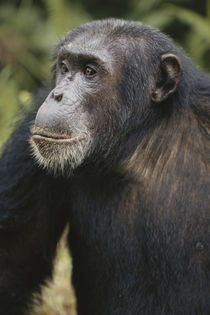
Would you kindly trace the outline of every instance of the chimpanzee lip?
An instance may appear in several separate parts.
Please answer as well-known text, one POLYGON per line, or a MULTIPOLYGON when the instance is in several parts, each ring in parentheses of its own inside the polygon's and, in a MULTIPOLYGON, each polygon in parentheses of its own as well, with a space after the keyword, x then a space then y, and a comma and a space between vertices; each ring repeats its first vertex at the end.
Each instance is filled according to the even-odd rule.
POLYGON ((42 141, 43 142, 62 144, 71 144, 77 142, 79 140, 83 139, 83 137, 82 136, 70 137, 72 138, 65 136, 59 135, 55 135, 51 136, 47 135, 33 134, 32 137, 32 139, 36 142, 42 141))

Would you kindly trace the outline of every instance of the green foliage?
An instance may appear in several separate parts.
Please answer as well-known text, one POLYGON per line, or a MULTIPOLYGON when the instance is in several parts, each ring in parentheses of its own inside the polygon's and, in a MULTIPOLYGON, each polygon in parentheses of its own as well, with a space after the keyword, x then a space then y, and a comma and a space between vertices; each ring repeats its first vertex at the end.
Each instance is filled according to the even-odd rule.
POLYGON ((9 132, 12 119, 21 106, 26 107, 31 101, 31 93, 43 82, 47 80, 50 72, 51 63, 50 58, 53 47, 60 37, 67 31, 91 19, 79 5, 70 5, 68 1, 64 0, 46 0, 44 11, 39 7, 34 5, 31 0, 24 0, 19 7, 8 5, 2 5, 0 11, 0 71, 0 93, 1 97, 0 110, 0 145, 7 139, 9 132))

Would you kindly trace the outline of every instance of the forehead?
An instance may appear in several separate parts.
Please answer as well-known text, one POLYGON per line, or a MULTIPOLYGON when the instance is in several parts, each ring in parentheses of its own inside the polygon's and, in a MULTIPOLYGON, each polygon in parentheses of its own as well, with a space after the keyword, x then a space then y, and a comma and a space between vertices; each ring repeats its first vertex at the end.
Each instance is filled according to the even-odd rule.
POLYGON ((68 43, 68 46, 71 47, 80 47, 83 49, 95 49, 93 50, 104 49, 105 47, 105 43, 107 42, 107 38, 106 34, 100 34, 99 32, 87 31, 81 33, 76 36, 70 36, 68 43))
POLYGON ((115 62, 115 61, 114 57, 109 49, 107 49, 106 45, 104 45, 102 40, 100 39, 102 38, 97 39, 96 37, 93 37, 89 39, 85 38, 77 38, 68 42, 67 42, 62 46, 61 47, 58 54, 59 55, 59 59, 65 58, 66 57, 70 59, 72 63, 76 63, 81 62, 83 63, 94 62, 98 63, 105 67, 106 69, 111 71, 115 62))
POLYGON ((124 59, 127 55, 133 51, 136 43, 135 39, 131 36, 122 31, 118 32, 113 28, 104 27, 100 28, 86 27, 79 31, 74 31, 68 34, 66 38, 61 47, 76 54, 76 53, 80 54, 85 52, 87 54, 95 54, 106 60, 110 59, 115 60, 120 58, 124 59))
POLYGON ((91 55, 93 54, 96 55, 100 55, 100 57, 106 59, 110 57, 110 53, 105 43, 105 36, 100 36, 96 34, 82 34, 71 40, 65 44, 65 48, 75 54, 79 54, 83 53, 91 55))

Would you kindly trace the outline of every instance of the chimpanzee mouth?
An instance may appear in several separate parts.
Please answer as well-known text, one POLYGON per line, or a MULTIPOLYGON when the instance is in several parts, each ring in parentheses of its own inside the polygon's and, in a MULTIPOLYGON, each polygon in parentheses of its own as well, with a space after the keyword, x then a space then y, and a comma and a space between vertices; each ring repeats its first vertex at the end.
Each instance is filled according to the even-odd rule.
POLYGON ((62 173, 62 175, 65 170, 68 174, 72 174, 72 170, 81 165, 87 156, 90 145, 90 138, 84 132, 80 134, 75 135, 63 134, 56 134, 49 132, 45 130, 39 130, 37 128, 31 131, 32 134, 29 140, 32 155, 38 163, 42 167, 53 171, 54 174, 62 173))
POLYGON ((35 143, 38 142, 45 142, 57 144, 72 144, 77 142, 78 141, 83 139, 85 137, 80 136, 70 137, 63 135, 51 135, 33 134, 32 137, 32 141, 33 139, 35 143))
POLYGON ((67 170, 68 174, 72 173, 72 170, 82 164, 88 154, 90 146, 91 140, 89 135, 86 131, 79 132, 75 134, 71 133, 56 133, 41 129, 36 127, 31 129, 31 136, 29 140, 32 155, 38 163, 42 167, 52 170, 54 174, 67 170))

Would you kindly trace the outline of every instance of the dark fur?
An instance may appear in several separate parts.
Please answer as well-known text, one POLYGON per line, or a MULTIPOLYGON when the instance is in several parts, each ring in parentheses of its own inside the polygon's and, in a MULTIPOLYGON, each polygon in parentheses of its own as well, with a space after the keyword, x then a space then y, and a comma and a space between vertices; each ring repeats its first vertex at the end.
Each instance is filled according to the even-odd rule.
MULTIPOLYGON (((136 23, 126 23, 115 20, 109 20, 85 25, 70 33, 60 44, 55 54, 55 58, 63 45, 83 34, 88 42, 88 37, 95 36, 100 42, 100 34, 109 30, 108 38, 109 50, 113 56, 121 54, 123 59, 117 61, 116 65, 118 80, 117 92, 118 98, 115 110, 109 102, 107 108, 99 107, 101 100, 96 99, 98 113, 95 134, 100 135, 87 160, 74 173, 71 178, 59 177, 55 178, 39 168, 31 156, 28 141, 30 136, 29 128, 34 118, 33 114, 26 117, 19 129, 14 133, 0 161, 0 314, 21 314, 34 293, 51 273, 52 261, 57 243, 66 223, 70 221, 69 245, 73 260, 73 282, 76 292, 79 315, 206 315, 210 314, 210 143, 210 77, 205 75, 195 68, 187 57, 165 36, 152 28, 136 23), (182 76, 175 93, 162 102, 157 103, 151 102, 152 87, 160 74, 160 55, 173 52, 179 58, 182 68, 182 76), (118 38, 128 39, 130 48, 118 44, 118 38), (103 119, 112 128, 108 129, 103 119), (141 51, 137 46, 141 42, 141 51)), ((38 96, 38 104, 42 103, 43 98, 38 96)))
MULTIPOLYGON (((57 194, 62 196, 63 192, 61 186, 50 177, 37 168, 31 157, 28 141, 30 135, 29 128, 30 123, 34 118, 34 114, 30 114, 25 119, 21 126, 15 131, 5 149, 0 161, 0 315, 17 315, 22 314, 27 305, 32 301, 32 293, 39 290, 41 284, 44 284, 46 278, 51 277, 52 267, 52 262, 55 252, 57 242, 67 222, 67 215, 64 207, 57 207, 57 194)), ((40 96, 39 102, 44 99, 40 96)))

